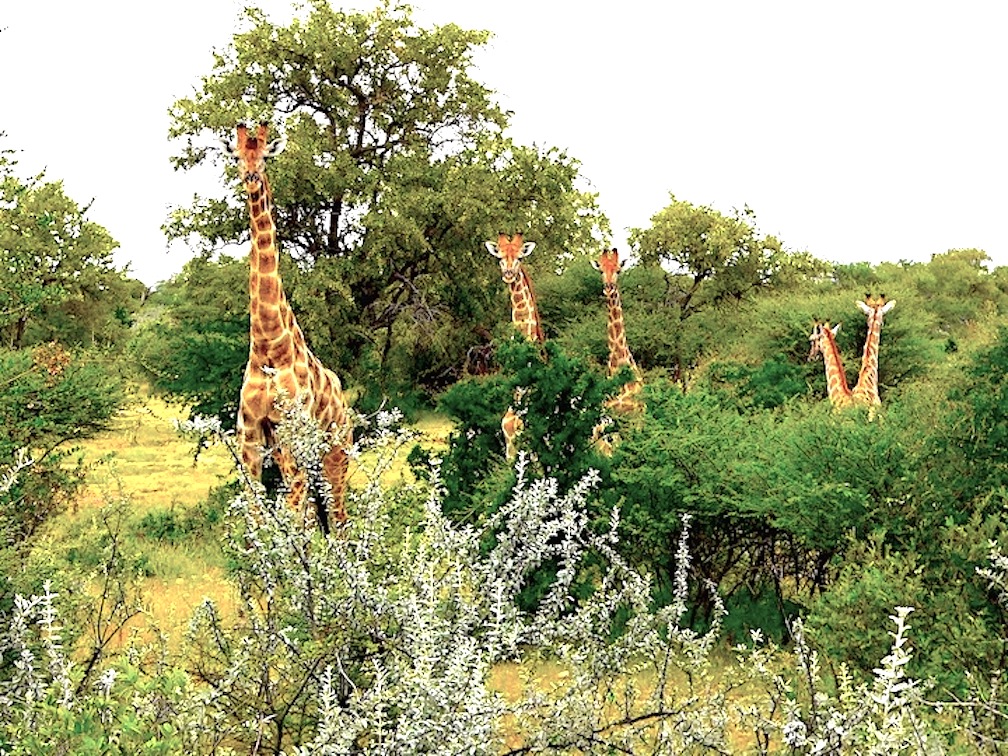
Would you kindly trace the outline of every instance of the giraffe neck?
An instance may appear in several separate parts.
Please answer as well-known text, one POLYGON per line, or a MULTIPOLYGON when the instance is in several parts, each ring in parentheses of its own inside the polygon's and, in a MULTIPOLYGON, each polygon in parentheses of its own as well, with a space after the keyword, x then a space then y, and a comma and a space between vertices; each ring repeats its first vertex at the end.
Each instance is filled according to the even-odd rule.
POLYGON ((515 326, 528 340, 542 344, 545 340, 530 279, 522 266, 516 279, 509 284, 512 308, 512 319, 515 326))
POLYGON ((249 294, 250 298, 250 331, 253 351, 259 351, 272 345, 285 334, 297 327, 284 292, 279 272, 279 258, 273 212, 272 192, 264 174, 261 179, 261 188, 249 190, 248 203, 250 212, 252 244, 250 258, 249 294))
POLYGON ((852 393, 854 399, 871 405, 881 405, 878 389, 879 346, 883 318, 877 307, 868 322, 868 329, 862 357, 862 363, 857 382, 852 393))
POLYGON ((851 402, 851 391, 848 386, 847 381, 838 347, 832 333, 825 327, 825 344, 821 350, 823 355, 827 382, 827 390, 830 401, 836 407, 845 406, 851 402))
POLYGON ((637 366, 628 346, 626 335, 620 294, 618 288, 613 287, 606 292, 608 304, 608 327, 607 331, 609 351, 608 373, 611 378, 622 366, 628 366, 637 374, 637 366))
POLYGON ((642 410, 644 406, 639 396, 643 386, 637 365, 629 349, 626 337, 620 293, 617 287, 613 286, 605 291, 608 304, 608 327, 607 331, 609 348, 608 375, 612 377, 624 366, 629 367, 633 373, 634 379, 623 385, 617 394, 605 402, 605 409, 620 414, 631 414, 642 410))

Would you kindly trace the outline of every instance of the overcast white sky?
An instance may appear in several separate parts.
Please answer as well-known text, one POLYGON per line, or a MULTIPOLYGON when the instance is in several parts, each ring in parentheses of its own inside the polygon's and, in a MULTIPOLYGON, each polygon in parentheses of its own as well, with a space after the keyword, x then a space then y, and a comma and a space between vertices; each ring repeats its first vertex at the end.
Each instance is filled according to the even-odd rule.
MULTIPOLYGON (((613 228, 612 243, 625 250, 627 228, 648 226, 650 217, 675 197, 727 212, 747 204, 755 211, 761 232, 777 235, 788 247, 834 261, 925 260, 950 248, 973 247, 985 250, 997 265, 1008 265, 1008 202, 1007 11, 1000 2, 778 1, 625 0, 607 5, 549 0, 416 0, 414 19, 423 26, 451 22, 496 33, 477 59, 476 78, 497 92, 501 105, 514 112, 510 134, 521 143, 561 147, 578 160, 613 228)), ((121 245, 115 260, 150 285, 178 271, 191 254, 182 244, 168 249, 160 230, 170 206, 186 204, 196 190, 223 195, 224 187, 172 171, 167 109, 176 98, 189 94, 212 67, 212 51, 228 45, 243 3, 239 0, 174 0, 170 3, 36 1, 4 3, 0 11, 0 65, 3 75, 0 146, 16 149, 23 176, 46 168, 49 180, 62 180, 69 195, 81 204, 94 200, 88 217, 105 226, 121 245)), ((264 0, 260 5, 278 22, 287 22, 292 2, 264 0)), ((368 10, 373 4, 360 0, 351 6, 368 10)))

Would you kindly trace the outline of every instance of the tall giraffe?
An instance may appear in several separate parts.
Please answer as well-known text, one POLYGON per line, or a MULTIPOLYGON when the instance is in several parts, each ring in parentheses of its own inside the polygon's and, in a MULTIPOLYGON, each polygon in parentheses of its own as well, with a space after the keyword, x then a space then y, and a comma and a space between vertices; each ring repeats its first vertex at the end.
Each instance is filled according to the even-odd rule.
POLYGON ((895 300, 886 302, 884 294, 876 300, 866 295, 865 302, 857 301, 856 305, 866 315, 868 328, 862 359, 862 363, 857 382, 852 392, 853 401, 875 408, 881 405, 878 386, 879 344, 884 315, 895 306, 895 300))
POLYGON ((608 315, 607 335, 609 348, 608 369, 608 377, 614 377, 624 365, 629 368, 635 378, 622 386, 617 395, 606 401, 605 405, 607 409, 623 414, 633 413, 643 409, 643 404, 638 396, 643 386, 639 369, 629 349, 626 336, 620 292, 617 283, 617 277, 622 268, 617 251, 614 247, 612 250, 604 250, 597 261, 592 261, 593 266, 602 273, 603 293, 607 301, 608 315))
MULTIPOLYGON (((265 160, 283 149, 283 140, 267 141, 267 125, 261 123, 253 135, 243 123, 236 128, 236 140, 227 145, 240 164, 243 183, 247 192, 251 226, 250 279, 250 350, 241 390, 237 427, 243 463, 252 477, 260 479, 265 450, 271 450, 288 491, 288 501, 296 510, 305 507, 305 520, 310 522, 311 514, 307 502, 308 488, 307 471, 299 469, 291 450, 276 446, 275 429, 281 415, 275 404, 280 389, 292 400, 302 402, 333 442, 322 461, 323 475, 331 488, 331 502, 336 522, 346 521, 344 495, 348 463, 346 449, 352 442, 352 430, 339 378, 322 364, 310 350, 286 298, 278 268, 279 261, 271 189, 265 173, 265 160)), ((329 524, 325 509, 318 504, 320 525, 327 533, 329 524)))
POLYGON ((835 337, 840 328, 839 322, 835 327, 831 328, 828 322, 816 323, 810 336, 811 347, 808 359, 811 360, 821 354, 824 361, 827 383, 827 391, 829 398, 835 409, 845 408, 852 404, 852 393, 848 385, 839 350, 835 337))
MULTIPOLYGON (((521 264, 521 260, 529 255, 535 247, 535 242, 525 242, 521 233, 510 236, 500 232, 497 242, 487 241, 485 245, 489 253, 499 260, 501 270, 502 280, 509 286, 512 310, 512 321, 517 330, 529 341, 540 344, 544 343, 545 339, 530 278, 527 272, 521 264)), ((505 453, 508 460, 514 459, 517 453, 516 439, 525 424, 512 405, 504 415, 501 425, 505 441, 505 453)), ((516 400, 520 397, 516 391, 516 400)))

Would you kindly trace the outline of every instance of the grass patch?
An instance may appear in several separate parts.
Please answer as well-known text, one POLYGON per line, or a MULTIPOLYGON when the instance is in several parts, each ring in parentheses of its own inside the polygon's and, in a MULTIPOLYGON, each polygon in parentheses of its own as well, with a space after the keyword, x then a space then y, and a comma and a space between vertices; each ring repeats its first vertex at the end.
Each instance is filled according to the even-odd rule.
MULTIPOLYGON (((220 529, 227 514, 227 504, 236 491, 236 474, 231 453, 217 445, 194 454, 193 442, 177 433, 172 422, 187 418, 187 408, 141 394, 135 403, 121 413, 110 430, 80 444, 79 453, 88 467, 85 483, 69 511, 54 520, 50 528, 51 544, 66 541, 72 534, 82 532, 102 509, 126 502, 128 539, 134 562, 143 577, 140 588, 146 616, 131 622, 131 630, 144 625, 159 627, 174 638, 187 625, 193 609, 206 598, 211 598, 225 614, 231 612, 236 604, 232 586, 227 579, 227 564, 221 549, 220 529)), ((444 416, 425 412, 411 426, 419 434, 418 442, 428 450, 444 451, 453 426, 444 416)), ((388 487, 415 482, 406 459, 406 449, 381 471, 381 485, 388 487)), ((372 469, 373 453, 350 467, 349 487, 361 489, 367 481, 365 470, 372 469)), ((84 567, 95 557, 71 547, 64 557, 84 567)))

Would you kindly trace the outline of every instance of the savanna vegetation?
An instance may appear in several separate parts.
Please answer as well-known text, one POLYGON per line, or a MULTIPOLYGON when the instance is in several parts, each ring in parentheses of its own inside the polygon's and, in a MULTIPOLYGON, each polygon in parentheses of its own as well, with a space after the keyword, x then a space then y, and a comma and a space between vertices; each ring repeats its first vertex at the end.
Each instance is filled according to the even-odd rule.
MULTIPOLYGON (((164 229, 195 249, 183 271, 151 292, 110 263, 114 238, 46 176, 22 177, 12 150, 0 154, 0 238, 6 275, 0 283, 0 569, 0 753, 522 754, 527 753, 1001 753, 1008 745, 1008 709, 1000 681, 1007 663, 1008 558, 1003 553, 1008 492, 1008 274, 978 249, 947 250, 924 262, 834 264, 761 233, 751 209, 728 214, 675 197, 631 238, 633 264, 619 275, 629 345, 644 375, 646 412, 614 420, 608 456, 592 440, 606 398, 632 375, 606 376, 606 313, 599 274, 591 268, 609 229, 575 158, 555 149, 515 144, 507 135, 508 116, 470 71, 471 56, 488 34, 452 26, 419 28, 407 8, 386 4, 368 13, 337 11, 319 0, 284 27, 253 11, 191 96, 170 104, 177 168, 218 165, 223 193, 171 211, 164 229), (246 262, 214 253, 222 243, 247 239, 247 214, 237 175, 214 144, 240 120, 268 119, 287 135, 288 148, 270 162, 285 287, 314 352, 343 377, 358 414, 347 532, 327 540, 231 465, 236 403, 247 352, 246 262), (830 409, 822 362, 807 359, 814 321, 844 321, 837 337, 853 384, 867 327, 855 304, 869 290, 897 301, 882 330, 879 411, 830 409), (514 338, 505 285, 482 244, 504 228, 538 242, 528 263, 548 339, 542 348, 514 338), (524 419, 517 462, 505 460, 499 419, 514 404, 524 419), (199 585, 168 613, 156 607, 171 584, 199 585), (164 436, 170 407, 187 407, 178 435, 164 436), (142 466, 128 472, 122 459, 145 448, 142 466)), ((314 432, 292 409, 300 434, 314 432)))

